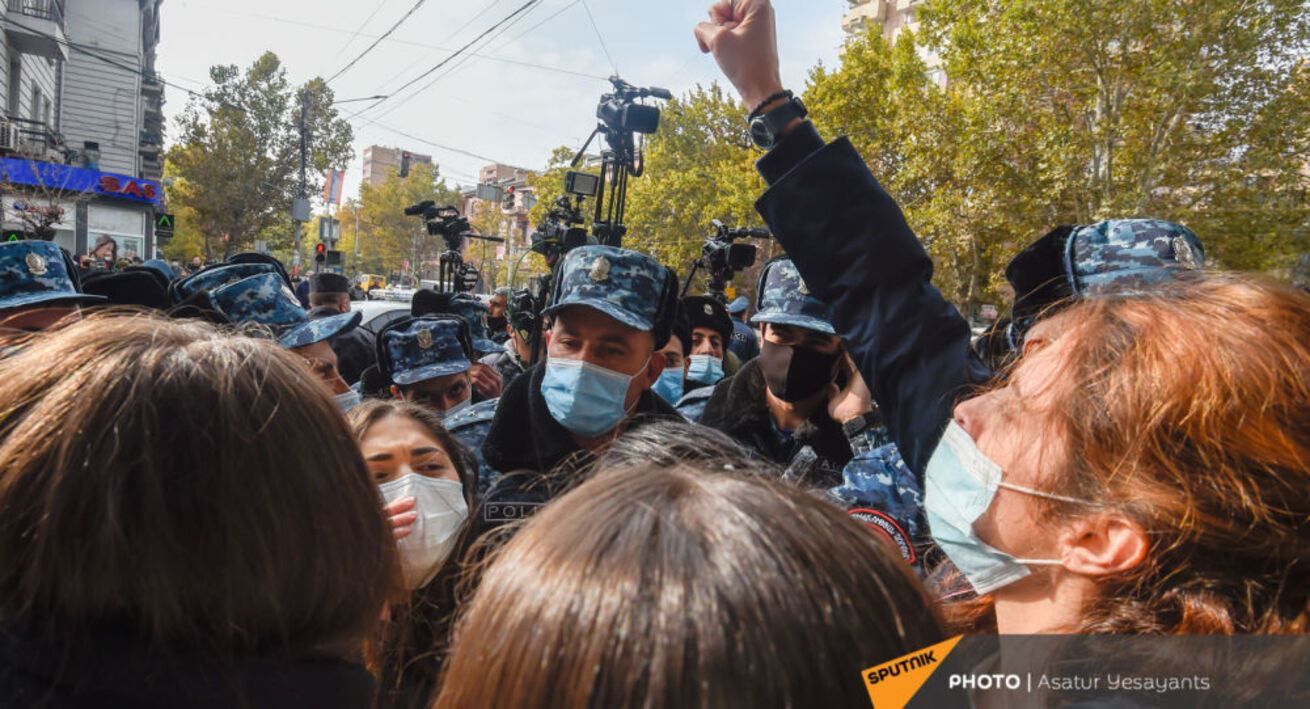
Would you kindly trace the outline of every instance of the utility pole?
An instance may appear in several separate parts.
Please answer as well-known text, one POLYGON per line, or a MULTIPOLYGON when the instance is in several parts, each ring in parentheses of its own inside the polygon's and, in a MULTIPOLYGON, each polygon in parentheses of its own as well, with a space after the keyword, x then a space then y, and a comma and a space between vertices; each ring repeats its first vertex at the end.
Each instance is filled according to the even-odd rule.
POLYGON ((308 219, 307 178, 308 138, 308 86, 300 92, 301 104, 301 110, 299 126, 300 148, 300 162, 298 198, 293 205, 293 218, 295 226, 295 231, 292 261, 293 269, 298 273, 301 266, 301 254, 304 222, 308 219))

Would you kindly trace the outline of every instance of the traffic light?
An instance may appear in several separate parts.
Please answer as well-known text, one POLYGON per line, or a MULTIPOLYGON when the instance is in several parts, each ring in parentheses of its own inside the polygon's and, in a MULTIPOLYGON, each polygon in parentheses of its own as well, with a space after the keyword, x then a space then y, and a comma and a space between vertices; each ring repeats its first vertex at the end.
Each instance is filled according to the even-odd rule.
POLYGON ((505 190, 502 202, 502 209, 505 211, 512 211, 515 206, 515 195, 516 187, 510 186, 505 190))
POLYGON ((411 155, 408 151, 402 152, 399 174, 399 177, 404 178, 408 177, 410 171, 411 155))
POLYGON ((327 245, 320 241, 315 247, 315 262, 322 265, 326 260, 327 245))

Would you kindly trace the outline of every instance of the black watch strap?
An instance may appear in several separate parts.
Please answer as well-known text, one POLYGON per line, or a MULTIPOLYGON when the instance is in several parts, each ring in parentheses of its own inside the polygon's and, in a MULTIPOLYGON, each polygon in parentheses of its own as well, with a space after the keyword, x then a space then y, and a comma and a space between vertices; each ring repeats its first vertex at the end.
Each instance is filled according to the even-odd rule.
POLYGON ((843 431, 848 439, 853 438, 863 433, 871 427, 879 423, 878 418, 873 412, 866 412, 847 421, 843 424, 843 431))
POLYGON ((755 106, 748 116, 748 121, 754 119, 763 113, 764 109, 770 104, 781 99, 790 99, 794 98, 793 92, 789 90, 782 90, 771 95, 755 106))
POLYGON ((793 97, 788 101, 750 120, 750 131, 753 142, 762 149, 770 149, 776 145, 782 132, 793 120, 806 118, 808 112, 802 101, 798 97, 793 97))

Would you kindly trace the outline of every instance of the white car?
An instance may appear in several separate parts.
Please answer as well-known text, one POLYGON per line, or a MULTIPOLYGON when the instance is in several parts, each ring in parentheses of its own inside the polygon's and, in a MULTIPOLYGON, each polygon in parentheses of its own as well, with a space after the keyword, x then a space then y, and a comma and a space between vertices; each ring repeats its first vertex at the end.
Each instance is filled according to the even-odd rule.
POLYGON ((409 315, 411 311, 411 306, 409 302, 405 302, 385 300, 370 300, 366 301, 351 301, 351 311, 363 313, 360 326, 375 335, 382 329, 393 322, 409 315))

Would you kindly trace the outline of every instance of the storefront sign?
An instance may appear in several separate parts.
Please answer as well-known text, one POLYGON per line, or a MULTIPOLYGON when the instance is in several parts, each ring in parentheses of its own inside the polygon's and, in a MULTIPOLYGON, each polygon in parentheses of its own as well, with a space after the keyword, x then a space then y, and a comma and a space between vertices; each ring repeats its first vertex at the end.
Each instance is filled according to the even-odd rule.
POLYGON ((0 159, 0 180, 15 185, 28 185, 69 193, 81 193, 155 205, 159 204, 162 193, 159 182, 53 163, 11 157, 0 159))

